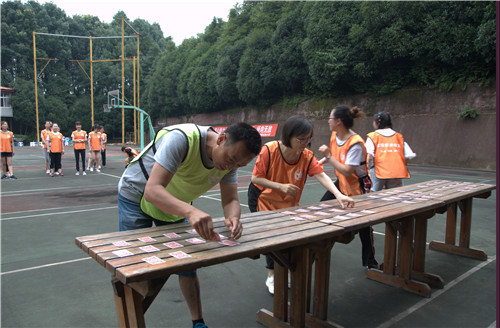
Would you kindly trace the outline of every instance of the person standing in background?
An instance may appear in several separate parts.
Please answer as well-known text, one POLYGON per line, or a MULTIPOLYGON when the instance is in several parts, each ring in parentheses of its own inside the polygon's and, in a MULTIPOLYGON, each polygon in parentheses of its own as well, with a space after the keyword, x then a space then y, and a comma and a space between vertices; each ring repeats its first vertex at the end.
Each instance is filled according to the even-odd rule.
POLYGON ((85 169, 86 165, 85 155, 86 149, 87 135, 86 131, 81 129, 81 124, 78 120, 75 124, 76 130, 72 132, 71 138, 73 142, 76 165, 76 175, 80 174, 79 160, 81 157, 82 169, 82 175, 86 175, 85 169))
POLYGON ((12 166, 12 158, 14 155, 14 145, 13 140, 14 136, 12 132, 8 130, 9 127, 7 121, 1 121, 0 144, 0 148, 1 146, 0 152, 2 167, 3 174, 1 179, 18 179, 14 176, 12 166))
MULTIPOLYGON (((368 193, 371 187, 371 182, 366 163, 366 153, 365 144, 363 138, 353 131, 354 119, 360 117, 364 117, 364 113, 357 107, 350 108, 344 105, 340 105, 333 109, 328 120, 331 132, 330 147, 323 145, 319 148, 320 153, 326 157, 319 162, 327 162, 334 167, 339 190, 345 195, 352 196, 368 193)), ((373 230, 371 226, 358 230, 362 245, 362 265, 367 268, 378 268, 378 263, 374 257, 375 251, 373 244, 373 230)), ((322 201, 334 199, 334 195, 327 191, 321 200, 322 201)))
MULTIPOLYGON (((100 129, 101 137, 102 141, 101 156, 102 168, 106 166, 106 151, 107 135, 104 131, 104 126, 101 126, 100 129)), ((99 170, 101 167, 101 166, 98 166, 99 170)))
POLYGON ((51 161, 51 167, 50 176, 52 177, 56 175, 64 176, 62 169, 62 156, 64 153, 64 136, 60 133, 58 124, 53 122, 52 132, 48 133, 46 143, 49 150, 50 157, 51 161))
POLYGON ((378 191, 384 188, 388 189, 403 186, 402 179, 411 177, 406 165, 406 159, 413 159, 416 155, 404 140, 403 135, 393 130, 391 118, 388 112, 378 112, 374 117, 373 126, 376 131, 368 133, 366 142, 367 160, 371 179, 373 183, 371 191, 378 191))
POLYGON ((43 153, 45 161, 46 169, 46 174, 50 174, 50 158, 48 149, 46 143, 48 133, 52 131, 52 122, 50 121, 45 121, 45 129, 41 131, 41 138, 43 145, 43 153))
POLYGON ((100 158, 102 146, 102 142, 101 135, 99 131, 101 127, 96 123, 93 128, 94 130, 88 134, 88 141, 90 153, 89 166, 89 170, 92 172, 94 169, 94 164, 96 168, 96 172, 100 172, 99 165, 100 167, 100 158))

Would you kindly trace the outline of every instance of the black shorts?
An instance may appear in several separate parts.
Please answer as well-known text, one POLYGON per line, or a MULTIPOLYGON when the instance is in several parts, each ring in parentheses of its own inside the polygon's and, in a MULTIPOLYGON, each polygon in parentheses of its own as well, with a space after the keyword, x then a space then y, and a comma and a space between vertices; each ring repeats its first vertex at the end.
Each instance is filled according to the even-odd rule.
POLYGON ((5 157, 12 157, 12 152, 2 152, 0 153, 2 158, 5 157))

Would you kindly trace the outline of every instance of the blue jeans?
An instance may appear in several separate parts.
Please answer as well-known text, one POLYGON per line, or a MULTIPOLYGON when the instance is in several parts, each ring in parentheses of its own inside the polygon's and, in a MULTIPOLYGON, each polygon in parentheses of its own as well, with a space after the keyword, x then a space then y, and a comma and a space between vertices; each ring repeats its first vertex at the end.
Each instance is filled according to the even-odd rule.
MULTIPOLYGON (((152 227, 153 223, 157 226, 169 225, 170 224, 179 223, 177 222, 168 222, 155 219, 142 211, 140 204, 129 200, 118 193, 118 205, 119 227, 119 231, 123 231, 139 229, 152 227)), ((197 275, 196 270, 193 270, 180 273, 177 275, 188 277, 194 277, 197 275)))
POLYGON ((378 191, 382 190, 385 186, 386 189, 389 189, 402 186, 403 184, 402 180, 401 178, 389 179, 378 179, 375 174, 375 168, 373 168, 369 170, 373 186, 372 185, 371 191, 378 191))

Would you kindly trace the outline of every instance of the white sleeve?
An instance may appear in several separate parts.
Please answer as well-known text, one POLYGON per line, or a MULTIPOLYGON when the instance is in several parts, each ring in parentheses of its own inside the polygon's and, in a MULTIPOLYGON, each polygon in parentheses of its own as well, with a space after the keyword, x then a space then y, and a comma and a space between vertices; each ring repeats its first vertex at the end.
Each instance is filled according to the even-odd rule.
POLYGON ((366 158, 364 157, 364 153, 362 145, 359 143, 357 143, 350 148, 347 153, 346 158, 345 164, 348 165, 358 166, 362 163, 366 162, 366 158))
POLYGON ((365 145, 367 154, 374 156, 375 146, 371 138, 369 137, 367 137, 365 145))
POLYGON ((413 152, 409 145, 405 142, 404 143, 404 155, 406 159, 411 159, 415 158, 417 154, 413 152))

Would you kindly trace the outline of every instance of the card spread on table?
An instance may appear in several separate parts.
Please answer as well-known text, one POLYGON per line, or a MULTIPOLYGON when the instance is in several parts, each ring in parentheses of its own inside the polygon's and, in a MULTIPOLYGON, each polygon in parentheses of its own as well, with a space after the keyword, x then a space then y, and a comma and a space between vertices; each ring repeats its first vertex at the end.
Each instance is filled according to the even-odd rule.
POLYGON ((310 219, 315 218, 315 216, 306 214, 305 215, 301 215, 302 218, 310 219))
POLYGON ((134 255, 133 253, 129 251, 124 249, 125 250, 121 250, 113 251, 112 253, 120 257, 124 257, 132 255, 134 255))
POLYGON ((187 242, 194 244, 201 244, 206 242, 207 241, 197 238, 189 238, 191 239, 186 239, 187 242))
POLYGON ((369 214, 373 214, 377 212, 370 210, 369 210, 361 210, 360 213, 369 214))
POLYGON ((229 238, 219 233, 215 233, 219 236, 220 240, 225 240, 229 238))
POLYGON ((195 229, 190 229, 192 230, 188 230, 185 232, 192 234, 198 234, 195 229))
POLYGON ((116 241, 118 242, 113 242, 113 245, 120 247, 126 246, 130 246, 131 244, 125 241, 116 241))
POLYGON ((303 209, 297 209, 296 212, 300 212, 304 213, 309 212, 309 210, 303 209))
POLYGON ((156 241, 156 240, 148 236, 146 237, 142 237, 137 239, 143 242, 152 242, 156 241))
POLYGON ((331 224, 337 221, 329 219, 322 219, 318 221, 328 224, 331 224))
POLYGON ((329 204, 321 204, 318 206, 325 208, 333 207, 333 205, 329 204))
POLYGON ((172 249, 177 248, 183 247, 183 245, 176 242, 170 242, 162 244, 172 249))
POLYGON ((340 210, 342 209, 333 208, 335 209, 331 209, 328 211, 333 212, 345 212, 345 210, 340 210))
POLYGON ((314 213, 315 215, 328 216, 332 214, 324 212, 320 211, 318 211, 314 213))
POLYGON ((283 212, 281 213, 283 214, 290 215, 297 214, 295 212, 291 211, 285 211, 283 212))
POLYGON ((178 252, 170 253, 170 255, 178 259, 182 259, 191 257, 192 256, 181 251, 176 251, 178 252))
POLYGON ((335 216, 334 218, 337 220, 347 220, 352 218, 345 216, 344 216, 335 216))
POLYGON ((369 195, 366 197, 377 199, 375 198, 380 198, 380 196, 374 195, 369 195))
POLYGON ((220 244, 228 246, 235 246, 240 244, 238 243, 233 241, 227 240, 223 240, 225 241, 220 242, 220 244))
POLYGON ((294 216, 295 217, 290 217, 291 220, 300 221, 305 221, 305 219, 300 217, 294 216))
POLYGON ((351 217, 360 217, 363 215, 356 213, 349 213, 344 216, 351 217))
POLYGON ((142 250, 146 252, 154 252, 159 251, 159 249, 151 245, 147 245, 149 246, 138 247, 142 250))
POLYGON ((164 234, 164 236, 171 239, 176 238, 180 238, 181 236, 175 233, 166 233, 168 234, 164 234))
POLYGON ((165 261, 156 256, 150 256, 152 257, 143 258, 142 260, 152 265, 156 265, 158 264, 165 263, 165 261))
POLYGON ((413 203, 417 203, 415 201, 405 200, 401 202, 403 203, 412 204, 413 203))
POLYGON ((315 206, 311 206, 307 208, 313 210, 318 210, 322 208, 315 206))

